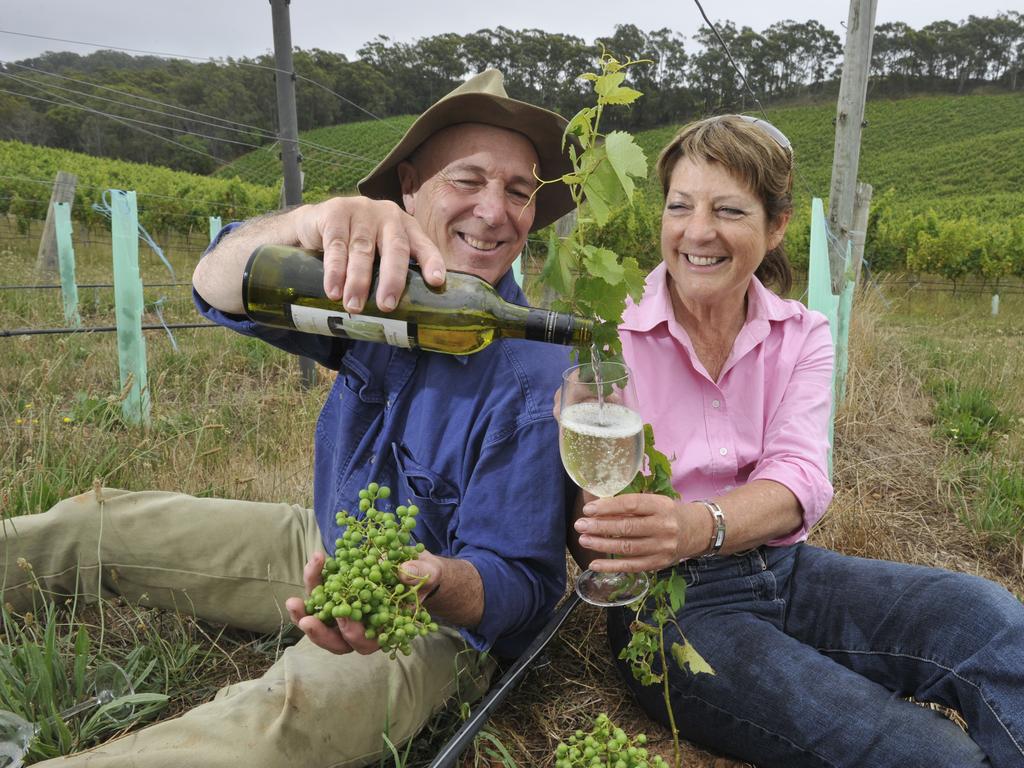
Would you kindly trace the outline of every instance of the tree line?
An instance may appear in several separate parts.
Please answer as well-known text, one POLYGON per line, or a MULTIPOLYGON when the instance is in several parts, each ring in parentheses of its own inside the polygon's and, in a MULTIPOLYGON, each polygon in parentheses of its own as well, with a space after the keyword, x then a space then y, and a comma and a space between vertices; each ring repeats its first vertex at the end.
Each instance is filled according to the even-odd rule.
MULTIPOLYGON (((632 84, 646 95, 605 127, 637 130, 684 121, 699 114, 755 108, 755 98, 765 105, 834 95, 842 68, 842 47, 839 36, 816 21, 785 20, 758 31, 726 21, 717 28, 742 77, 711 30, 704 28, 689 40, 667 28, 646 32, 631 24, 617 25, 611 35, 588 42, 576 36, 533 29, 488 28, 469 34, 441 34, 402 43, 381 34, 358 49, 356 60, 322 49, 294 50, 299 130, 421 111, 471 73, 493 66, 503 70, 509 94, 571 115, 588 101, 587 87, 576 76, 592 69, 603 48, 621 59, 647 60, 632 70, 632 84)), ((201 63, 102 50, 84 56, 69 52, 49 52, 38 57, 0 64, 0 138, 204 173, 237 156, 272 141, 276 130, 276 93, 273 55, 201 63)), ((901 22, 878 25, 874 40, 871 87, 875 94, 897 94, 923 90, 960 92, 982 84, 1016 90, 1024 60, 1024 14, 1009 11, 992 18, 971 16, 963 22, 938 21, 916 30, 901 22)))

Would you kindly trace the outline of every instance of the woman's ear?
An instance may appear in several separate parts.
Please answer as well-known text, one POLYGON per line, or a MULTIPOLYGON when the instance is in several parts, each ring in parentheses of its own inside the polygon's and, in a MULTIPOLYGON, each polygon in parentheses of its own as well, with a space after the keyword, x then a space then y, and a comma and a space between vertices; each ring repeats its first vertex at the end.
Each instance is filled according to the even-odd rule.
POLYGON ((788 211, 781 214, 775 222, 769 224, 768 245, 767 251, 771 251, 778 247, 782 242, 791 217, 792 212, 788 211))
POLYGON ((404 210, 411 215, 415 215, 415 194, 418 190, 420 185, 417 171, 414 165, 407 161, 403 161, 397 166, 397 170, 399 177, 404 210))

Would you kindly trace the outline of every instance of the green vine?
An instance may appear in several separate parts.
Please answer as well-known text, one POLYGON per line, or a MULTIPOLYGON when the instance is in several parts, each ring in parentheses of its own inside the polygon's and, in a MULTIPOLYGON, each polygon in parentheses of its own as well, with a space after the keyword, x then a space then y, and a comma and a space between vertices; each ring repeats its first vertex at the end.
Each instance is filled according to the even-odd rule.
MULTIPOLYGON (((623 85, 627 68, 641 62, 621 62, 604 52, 600 59, 602 74, 586 73, 580 77, 593 82, 597 105, 582 108, 568 123, 562 145, 567 146, 574 170, 555 180, 541 180, 541 184, 562 183, 568 186, 577 210, 576 227, 570 235, 559 242, 548 254, 540 279, 560 296, 552 305, 557 310, 596 318, 593 333, 594 343, 604 359, 621 359, 621 343, 617 334, 627 295, 639 302, 643 294, 645 274, 634 257, 621 258, 613 251, 588 243, 588 233, 595 227, 604 227, 615 210, 629 203, 635 188, 635 179, 645 179, 648 171, 647 158, 631 134, 622 131, 600 134, 601 119, 607 106, 632 104, 642 93, 623 85), (569 141, 571 135, 577 139, 579 147, 569 141)), ((581 350, 581 362, 589 361, 590 350, 581 350)))
MULTIPOLYGON (((593 340, 601 359, 622 359, 621 342, 618 332, 628 296, 638 302, 642 297, 646 275, 637 260, 591 244, 587 238, 606 224, 615 211, 631 204, 637 179, 647 178, 647 157, 629 133, 617 130, 603 135, 599 129, 605 107, 630 105, 643 94, 624 85, 627 69, 641 61, 620 62, 605 51, 600 58, 601 74, 586 73, 581 77, 593 83, 597 105, 582 108, 567 124, 563 145, 567 144, 574 171, 546 183, 566 183, 576 204, 577 222, 573 232, 550 249, 539 280, 557 292, 554 309, 595 318, 593 340), (570 135, 577 139, 578 147, 569 140, 570 135)), ((651 586, 646 596, 630 607, 636 610, 629 643, 621 650, 620 659, 627 661, 634 676, 642 685, 661 685, 671 728, 676 768, 681 765, 679 734, 672 710, 667 672, 669 654, 680 669, 696 674, 714 674, 713 670, 682 634, 675 617, 685 602, 685 580, 675 570, 667 578, 651 574, 651 586), (665 629, 674 624, 681 639, 666 650, 665 629)), ((679 498, 671 483, 671 464, 667 457, 655 449, 653 430, 650 424, 644 425, 644 446, 648 475, 641 471, 622 493, 653 493, 679 498)), ((581 362, 590 361, 591 349, 579 350, 581 362)))

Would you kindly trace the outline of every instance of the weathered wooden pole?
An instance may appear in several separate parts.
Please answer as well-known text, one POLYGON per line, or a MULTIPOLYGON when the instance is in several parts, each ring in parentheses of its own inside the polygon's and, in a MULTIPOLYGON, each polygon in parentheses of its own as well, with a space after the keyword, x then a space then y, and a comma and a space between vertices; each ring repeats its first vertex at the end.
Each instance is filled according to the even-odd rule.
POLYGON ((844 56, 836 118, 836 130, 830 192, 827 217, 829 229, 834 237, 830 239, 830 269, 833 292, 838 296, 844 291, 846 264, 853 219, 854 200, 857 181, 861 136, 864 120, 865 104, 877 0, 850 0, 844 56))
POLYGON ((52 274, 58 271, 58 257, 57 242, 55 234, 54 203, 73 203, 77 181, 77 175, 58 170, 54 184, 52 188, 42 235, 37 252, 36 272, 42 274, 52 274))

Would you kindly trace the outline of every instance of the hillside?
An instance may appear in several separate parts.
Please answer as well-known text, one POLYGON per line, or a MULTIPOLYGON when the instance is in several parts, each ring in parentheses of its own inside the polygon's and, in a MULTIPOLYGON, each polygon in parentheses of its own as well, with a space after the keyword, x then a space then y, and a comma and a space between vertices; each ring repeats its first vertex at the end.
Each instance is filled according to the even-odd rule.
MULTIPOLYGON (((899 268, 922 222, 910 223, 933 210, 939 219, 953 221, 969 216, 981 225, 1020 226, 1024 203, 1024 99, 1023 93, 958 96, 943 95, 868 101, 859 177, 874 185, 873 222, 887 221, 886 237, 872 237, 877 264, 899 268)), ((22 221, 43 218, 48 197, 47 187, 58 169, 79 174, 79 192, 74 210, 77 219, 99 223, 90 206, 110 186, 137 190, 145 226, 183 231, 205 227, 205 216, 245 217, 277 207, 281 165, 276 146, 255 150, 207 177, 14 142, 0 142, 0 172, 6 192, 0 199, 0 213, 12 213, 22 221)), ((307 201, 353 192, 356 184, 391 148, 414 118, 404 116, 317 129, 301 134, 307 201)), ((767 117, 792 139, 796 155, 795 220, 788 236, 791 254, 805 253, 806 223, 811 196, 828 197, 834 138, 834 103, 771 108, 767 117)), ((640 212, 642 237, 628 233, 635 248, 656 253, 656 220, 660 194, 648 193, 646 209, 640 212)), ((657 153, 679 127, 673 125, 636 134, 654 166, 657 153)))
POLYGON ((227 220, 257 215, 277 206, 278 193, 275 188, 243 182, 236 179, 218 179, 157 166, 98 157, 71 151, 36 146, 16 141, 0 141, 0 190, 0 213, 14 216, 20 228, 27 231, 29 221, 45 219, 53 179, 59 170, 77 175, 77 184, 72 213, 74 219, 91 225, 100 224, 104 218, 90 206, 101 201, 105 190, 113 188, 136 191, 140 222, 151 231, 207 231, 209 216, 220 216, 227 220))
MULTIPOLYGON (((895 100, 869 100, 865 113, 868 124, 863 133, 860 177, 874 186, 877 194, 892 187, 907 204, 922 210, 932 206, 941 212, 968 210, 978 216, 992 210, 991 203, 1024 190, 1024 92, 1013 94, 956 96, 926 96, 895 100)), ((413 118, 409 116, 353 123, 301 133, 301 139, 332 150, 302 146, 307 189, 352 193, 356 181, 383 157, 413 118)), ((827 197, 833 151, 835 103, 770 109, 767 116, 794 142, 798 174, 796 196, 801 199, 816 196, 827 197)), ((252 152, 219 170, 214 176, 274 185, 280 177, 276 147, 252 152)), ((679 127, 674 125, 637 133, 637 138, 651 160, 679 127)), ((1011 213, 1003 203, 996 210, 1011 213)))
MULTIPOLYGON (((368 173, 389 151, 413 121, 412 115, 349 123, 303 132, 300 136, 306 191, 353 192, 357 181, 368 173)), ((277 143, 242 156, 215 172, 214 177, 230 179, 237 176, 242 180, 265 185, 276 185, 280 183, 281 169, 277 143)))

